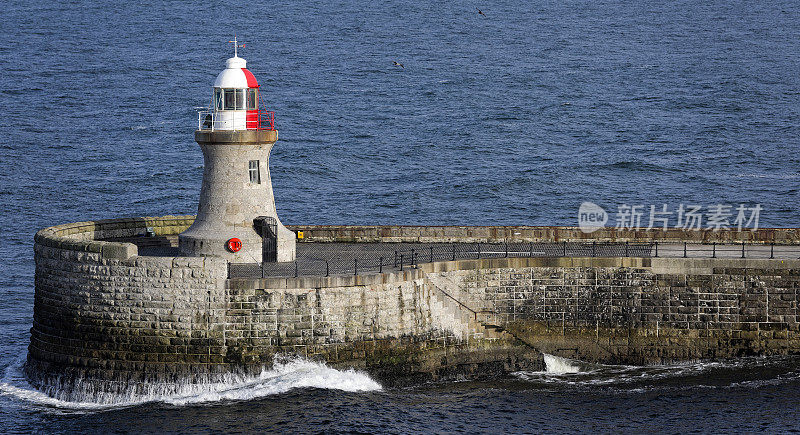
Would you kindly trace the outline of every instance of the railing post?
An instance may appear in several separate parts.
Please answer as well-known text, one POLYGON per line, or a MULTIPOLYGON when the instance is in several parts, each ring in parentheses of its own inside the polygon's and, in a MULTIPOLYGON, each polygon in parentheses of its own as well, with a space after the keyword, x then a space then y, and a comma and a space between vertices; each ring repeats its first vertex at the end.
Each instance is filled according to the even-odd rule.
POLYGON ((358 262, 357 258, 355 259, 354 260, 354 275, 357 275, 357 270, 358 262))
POLYGON ((481 255, 481 251, 480 242, 478 242, 477 245, 477 258, 480 259, 481 255))
POLYGON ((625 243, 625 257, 629 257, 629 243, 627 240, 625 243))
POLYGON ((774 242, 771 242, 770 257, 770 259, 774 259, 774 242))
POLYGON ((533 242, 530 242, 529 245, 529 257, 533 257, 533 242))
POLYGON ((505 258, 508 258, 508 245, 507 241, 504 242, 505 252, 505 258))
POLYGON ((326 272, 325 276, 328 277, 329 275, 329 262, 326 258, 325 262, 326 266, 326 272))
POLYGON ((596 249, 596 241, 593 241, 592 244, 592 257, 595 257, 596 249))
POLYGON ((298 277, 298 262, 296 261, 294 262, 295 268, 294 277, 298 277))
POLYGON ((655 245, 655 257, 658 258, 658 243, 656 240, 655 245))
POLYGON ((400 254, 400 259, 399 257, 400 263, 400 271, 403 271, 403 263, 404 257, 403 259, 403 254, 400 254))
POLYGON ((742 245, 742 251, 741 258, 745 258, 745 243, 743 240, 742 245))
POLYGON ((716 258, 716 242, 712 242, 712 258, 716 258))
POLYGON ((684 242, 683 257, 686 258, 687 258, 687 242, 684 242))
POLYGON ((566 257, 567 255, 567 243, 565 240, 563 243, 563 256, 566 257))
POLYGON ((384 257, 380 257, 379 272, 380 273, 382 273, 383 261, 384 257))
POLYGON ((411 259, 410 264, 412 267, 415 263, 415 250, 413 249, 411 249, 411 259))

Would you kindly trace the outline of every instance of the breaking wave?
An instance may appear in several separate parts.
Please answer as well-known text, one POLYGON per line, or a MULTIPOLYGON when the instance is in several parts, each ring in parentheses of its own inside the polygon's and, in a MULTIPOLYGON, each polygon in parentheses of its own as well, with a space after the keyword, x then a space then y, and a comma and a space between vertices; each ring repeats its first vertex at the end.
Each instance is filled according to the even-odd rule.
POLYGON ((262 370, 260 374, 248 377, 237 375, 232 375, 220 382, 182 385, 180 394, 162 395, 155 392, 148 395, 130 397, 115 395, 106 395, 95 397, 91 400, 63 400, 52 397, 32 387, 27 381, 23 373, 24 357, 5 369, 4 377, 0 380, 0 394, 39 406, 70 411, 94 411, 134 406, 146 403, 158 402, 176 406, 217 402, 250 400, 283 393, 300 388, 334 389, 349 392, 379 391, 383 387, 365 373, 351 369, 339 370, 329 367, 325 364, 298 357, 284 358, 277 358, 271 369, 262 370))
POLYGON ((546 373, 559 375, 560 374, 576 373, 580 372, 580 368, 569 360, 570 359, 563 358, 548 354, 543 354, 546 369, 546 373))

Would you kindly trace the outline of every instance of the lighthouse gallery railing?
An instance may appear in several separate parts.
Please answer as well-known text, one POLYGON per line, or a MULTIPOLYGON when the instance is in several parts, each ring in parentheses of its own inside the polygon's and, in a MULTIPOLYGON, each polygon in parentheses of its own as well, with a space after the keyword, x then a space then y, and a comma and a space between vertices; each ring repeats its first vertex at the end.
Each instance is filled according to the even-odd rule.
POLYGON ((274 111, 266 111, 260 110, 255 114, 244 111, 233 111, 229 112, 229 117, 223 120, 217 120, 213 113, 220 113, 219 111, 209 110, 198 111, 198 130, 211 130, 209 131, 219 130, 224 125, 226 130, 232 130, 228 127, 230 124, 237 125, 243 121, 245 126, 244 130, 275 130, 275 115, 274 111))

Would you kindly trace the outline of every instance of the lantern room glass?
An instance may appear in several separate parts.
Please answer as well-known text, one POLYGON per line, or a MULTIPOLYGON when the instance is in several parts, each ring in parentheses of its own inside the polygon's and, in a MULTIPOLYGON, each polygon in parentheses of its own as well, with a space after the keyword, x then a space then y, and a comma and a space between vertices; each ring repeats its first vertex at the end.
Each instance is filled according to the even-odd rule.
POLYGON ((235 103, 236 99, 235 94, 235 89, 224 89, 224 110, 235 110, 235 103))
POLYGON ((247 110, 256 110, 258 107, 258 97, 256 88, 251 88, 247 90, 247 110))
POLYGON ((214 88, 214 107, 218 110, 258 110, 258 96, 257 89, 253 88, 245 89, 222 89, 214 88))
POLYGON ((235 96, 236 94, 235 103, 235 110, 243 110, 245 107, 245 90, 243 89, 235 89, 235 96))
POLYGON ((214 88, 214 106, 216 110, 222 110, 223 108, 223 101, 222 90, 218 88, 214 88))

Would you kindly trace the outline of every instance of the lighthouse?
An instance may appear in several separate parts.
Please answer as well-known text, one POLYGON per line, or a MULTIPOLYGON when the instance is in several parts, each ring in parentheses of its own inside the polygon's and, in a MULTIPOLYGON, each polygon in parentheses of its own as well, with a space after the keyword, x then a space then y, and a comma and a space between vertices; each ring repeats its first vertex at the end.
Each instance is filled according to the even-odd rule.
POLYGON ((246 67, 245 59, 238 57, 238 44, 234 39, 235 55, 227 60, 225 69, 217 76, 212 89, 212 101, 208 110, 199 113, 195 139, 204 154, 204 171, 197 216, 193 224, 179 236, 179 247, 182 255, 223 257, 231 262, 250 263, 294 261, 295 257, 295 234, 282 225, 277 215, 269 169, 269 154, 278 137, 273 112, 264 110, 259 103, 263 93, 255 77, 246 67))

